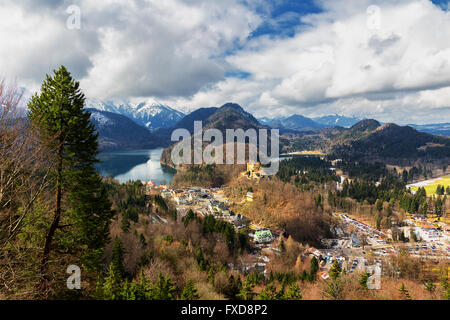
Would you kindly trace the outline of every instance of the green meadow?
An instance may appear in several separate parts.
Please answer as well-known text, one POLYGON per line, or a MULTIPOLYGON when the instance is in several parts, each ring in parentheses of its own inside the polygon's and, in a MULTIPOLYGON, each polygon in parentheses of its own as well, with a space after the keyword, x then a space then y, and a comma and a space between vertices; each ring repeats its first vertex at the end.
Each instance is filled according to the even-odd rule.
MULTIPOLYGON (((423 185, 426 191, 427 195, 432 195, 436 194, 436 189, 438 185, 443 185, 445 189, 450 186, 450 175, 448 175, 443 177, 435 179, 430 180, 426 185, 423 185)), ((418 190, 419 186, 415 186, 411 187, 411 190, 416 191, 418 190)))

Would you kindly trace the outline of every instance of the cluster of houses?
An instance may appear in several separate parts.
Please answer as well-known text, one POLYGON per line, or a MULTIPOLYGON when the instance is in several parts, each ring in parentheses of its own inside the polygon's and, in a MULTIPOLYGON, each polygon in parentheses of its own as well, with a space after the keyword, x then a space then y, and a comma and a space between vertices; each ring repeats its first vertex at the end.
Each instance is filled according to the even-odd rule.
POLYGON ((403 230, 405 236, 409 238, 410 238, 414 235, 412 233, 414 232, 415 237, 419 240, 423 241, 428 242, 447 241, 450 240, 448 237, 448 234, 444 234, 442 231, 437 228, 431 226, 421 227, 416 226, 412 227, 404 227, 403 230))
POLYGON ((218 188, 207 189, 193 188, 188 190, 180 189, 173 189, 175 190, 168 189, 161 192, 161 196, 165 199, 172 199, 176 204, 178 209, 184 206, 191 206, 194 211, 204 216, 208 215, 212 215, 217 218, 222 219, 234 224, 238 228, 243 227, 246 219, 240 214, 236 214, 222 201, 217 200, 214 193, 221 190, 218 188))
POLYGON ((207 189, 191 189, 187 190, 177 189, 167 189, 161 192, 161 196, 166 199, 171 197, 175 201, 177 205, 187 205, 192 204, 197 201, 213 198, 212 197, 207 189))
POLYGON ((405 237, 411 237, 413 232, 417 239, 422 241, 429 242, 446 242, 450 241, 450 231, 447 224, 443 223, 438 223, 439 227, 437 227, 429 222, 427 218, 421 215, 416 215, 411 218, 404 221, 410 226, 402 227, 405 237))
POLYGON ((156 190, 163 191, 168 189, 168 186, 166 185, 159 185, 159 186, 154 182, 150 180, 151 181, 142 181, 142 183, 146 188, 146 192, 148 193, 152 190, 156 190))

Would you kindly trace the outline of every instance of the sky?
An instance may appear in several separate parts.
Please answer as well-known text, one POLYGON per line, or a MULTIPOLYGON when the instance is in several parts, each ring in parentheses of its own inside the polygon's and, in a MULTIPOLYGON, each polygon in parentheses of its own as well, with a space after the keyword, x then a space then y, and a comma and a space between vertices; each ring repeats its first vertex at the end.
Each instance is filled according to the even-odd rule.
POLYGON ((385 122, 428 124, 450 121, 450 1, 410 0, 177 0, 0 0, 0 77, 25 89, 26 96, 38 91, 45 75, 64 64, 79 82, 87 97, 107 100, 158 101, 186 113, 201 107, 219 106, 227 102, 238 103, 257 117, 276 117, 300 114, 311 117, 332 114, 372 118, 385 122))

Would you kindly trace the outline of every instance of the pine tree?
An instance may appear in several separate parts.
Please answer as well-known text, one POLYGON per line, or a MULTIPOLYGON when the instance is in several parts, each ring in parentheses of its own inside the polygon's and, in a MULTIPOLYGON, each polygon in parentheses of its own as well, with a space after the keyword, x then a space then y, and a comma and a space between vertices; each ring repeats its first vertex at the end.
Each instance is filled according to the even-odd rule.
POLYGON ((46 294, 49 283, 49 261, 52 250, 55 246, 54 241, 59 232, 65 232, 57 244, 63 251, 80 252, 82 256, 82 263, 89 268, 98 268, 103 251, 103 247, 108 240, 109 225, 112 215, 110 203, 100 177, 94 168, 94 164, 98 161, 96 157, 98 153, 98 135, 95 131, 95 127, 90 121, 90 113, 84 110, 85 97, 79 87, 79 83, 74 80, 63 65, 55 71, 53 77, 47 76, 41 87, 40 94, 35 94, 31 99, 28 105, 28 116, 32 124, 37 130, 40 143, 47 148, 49 157, 49 164, 54 181, 53 187, 55 195, 53 217, 49 228, 46 232, 44 249, 42 254, 41 267, 42 278, 40 283, 41 293, 46 294))
POLYGON ((147 245, 145 237, 142 233, 139 235, 140 242, 142 247, 145 247, 147 245))
POLYGON ((128 213, 128 210, 127 210, 122 214, 121 223, 121 227, 122 231, 126 233, 130 231, 131 224, 130 221, 128 213))
POLYGON ((436 194, 439 195, 443 195, 444 193, 444 187, 443 185, 441 189, 441 185, 438 184, 436 190, 436 194))
POLYGON ((425 200, 421 207, 420 212, 420 214, 426 217, 427 217, 428 211, 428 205, 426 201, 425 200))
POLYGON ((310 262, 311 267, 310 268, 310 278, 313 282, 316 278, 316 274, 319 269, 319 264, 317 259, 315 258, 317 257, 313 257, 310 262))
POLYGON ((302 298, 302 296, 300 288, 297 283, 293 283, 289 285, 288 289, 281 299, 285 300, 301 300, 302 298))
POLYGON ((345 297, 345 277, 341 277, 339 276, 336 278, 331 278, 326 281, 324 291, 325 295, 335 300, 343 300, 345 297))
POLYGON ((175 293, 176 289, 171 280, 169 277, 164 277, 160 272, 158 278, 158 279, 154 287, 153 299, 158 300, 174 300, 175 298, 175 293))
POLYGON ((441 198, 438 197, 435 201, 435 207, 434 209, 435 213, 438 217, 442 216, 443 203, 441 199, 441 198))
POLYGON ((383 208, 383 201, 380 199, 378 199, 376 203, 376 208, 378 212, 381 212, 383 208))
POLYGON ((242 289, 242 282, 240 276, 235 277, 231 274, 228 280, 228 283, 224 291, 224 294, 226 298, 232 300, 236 300, 238 297, 242 289))
POLYGON ((142 268, 139 278, 137 280, 133 280, 131 284, 126 289, 124 285, 124 291, 123 295, 125 300, 151 300, 152 298, 153 288, 152 284, 145 278, 142 268))
POLYGON ((369 278, 372 275, 368 272, 364 272, 360 275, 359 282, 360 284, 363 288, 368 289, 368 287, 367 282, 369 278))
POLYGON ((302 281, 309 280, 309 275, 306 270, 303 270, 302 272, 301 279, 302 281))
POLYGON ((283 237, 281 236, 283 235, 280 235, 279 244, 279 249, 281 253, 285 253, 286 252, 286 248, 283 237))
POLYGON ((193 209, 189 209, 189 210, 186 215, 182 218, 183 224, 184 222, 185 227, 187 227, 187 226, 191 221, 195 220, 196 215, 195 214, 192 210, 193 209))
POLYGON ((242 286, 242 288, 239 294, 238 295, 239 298, 243 300, 253 300, 255 294, 253 290, 255 285, 254 284, 249 277, 247 277, 244 282, 242 286))
POLYGON ((342 272, 342 268, 338 260, 336 259, 335 259, 330 269, 329 274, 330 278, 335 279, 336 279, 340 276, 342 272))
POLYGON ((207 274, 208 281, 210 284, 214 284, 215 276, 215 272, 213 268, 211 267, 209 267, 208 270, 208 276, 207 274))
POLYGON ((336 207, 336 200, 334 196, 334 195, 330 189, 328 192, 328 200, 327 200, 330 207, 336 207))
POLYGON ((114 270, 117 275, 121 278, 125 277, 124 259, 123 257, 125 252, 120 238, 116 237, 114 243, 111 260, 111 266, 114 270))
POLYGON ((199 267, 199 268, 201 271, 205 271, 207 266, 207 264, 204 257, 203 252, 200 245, 198 245, 197 248, 196 257, 197 255, 197 260, 199 267))
POLYGON ((112 263, 111 263, 108 271, 108 275, 105 279, 103 284, 99 290, 99 294, 102 299, 109 300, 122 300, 123 298, 122 293, 123 295, 123 288, 122 279, 115 269, 112 263))
POLYGON ((187 281, 186 285, 183 290, 181 295, 181 299, 186 300, 196 300, 200 297, 196 288, 195 285, 194 281, 191 279, 187 281))
POLYGON ((275 285, 271 283, 266 286, 266 288, 261 291, 258 297, 260 301, 261 300, 278 300, 278 294, 275 285))

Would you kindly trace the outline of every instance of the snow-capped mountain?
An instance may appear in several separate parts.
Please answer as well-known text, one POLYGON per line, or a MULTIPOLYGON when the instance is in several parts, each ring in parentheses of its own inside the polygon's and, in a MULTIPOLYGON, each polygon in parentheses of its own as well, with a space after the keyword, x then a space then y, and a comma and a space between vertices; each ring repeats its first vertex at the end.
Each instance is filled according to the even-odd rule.
POLYGON ((96 109, 101 111, 105 111, 123 115, 131 119, 140 125, 144 126, 151 131, 161 128, 167 128, 174 125, 185 116, 182 112, 176 110, 166 105, 164 105, 155 100, 148 100, 143 102, 137 103, 122 101, 103 100, 93 99, 88 99, 86 102, 86 108, 96 109))
POLYGON ((144 127, 139 125, 129 118, 120 114, 91 108, 87 109, 91 114, 91 120, 95 127, 99 135, 99 148, 103 151, 111 150, 151 148, 155 147, 155 143, 151 133, 144 127))
POLYGON ((450 136, 450 123, 439 123, 435 124, 429 124, 421 125, 411 124, 408 126, 410 126, 419 131, 436 135, 450 136))
POLYGON ((324 126, 316 122, 311 119, 297 114, 287 117, 278 118, 270 121, 259 119, 260 122, 273 128, 288 129, 300 131, 304 131, 320 129, 324 127, 324 126))
POLYGON ((339 126, 346 127, 350 127, 362 120, 355 117, 348 117, 335 114, 336 115, 331 115, 313 118, 309 118, 299 115, 293 115, 289 117, 265 118, 259 118, 260 123, 274 127, 284 128, 289 129, 297 130, 302 129, 302 130, 309 129, 316 129, 332 127, 339 126))
POLYGON ((263 118, 257 118, 257 119, 261 124, 265 125, 269 125, 269 123, 276 120, 280 120, 282 118, 276 117, 278 118, 261 117, 263 118))
POLYGON ((314 121, 327 127, 339 126, 344 127, 350 127, 361 121, 362 120, 355 117, 348 117, 335 114, 336 115, 331 115, 314 118, 313 119, 314 121))

